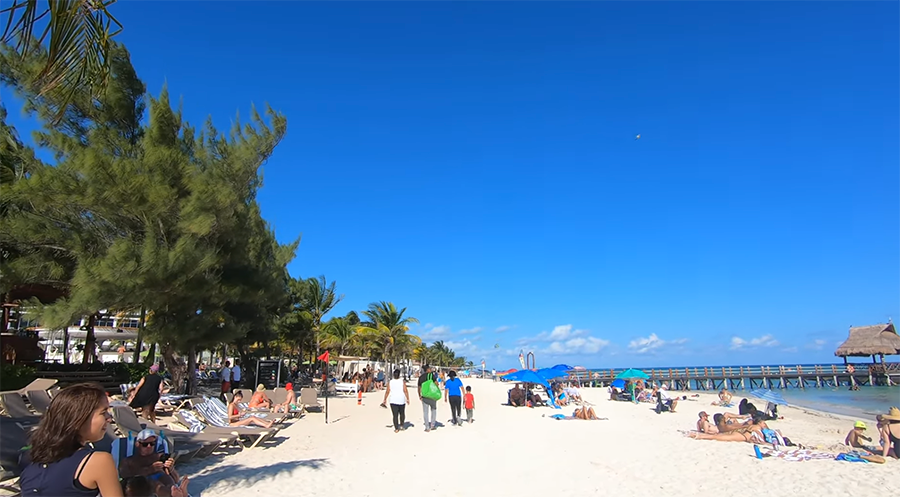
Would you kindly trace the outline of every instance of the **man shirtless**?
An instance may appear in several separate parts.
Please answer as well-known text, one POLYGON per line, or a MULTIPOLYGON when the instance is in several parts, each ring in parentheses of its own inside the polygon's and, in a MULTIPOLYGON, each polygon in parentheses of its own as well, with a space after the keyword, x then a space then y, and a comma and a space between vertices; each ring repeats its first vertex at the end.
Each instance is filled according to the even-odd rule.
POLYGON ((709 421, 709 415, 704 411, 699 412, 699 418, 697 422, 697 431, 702 433, 715 434, 720 432, 715 425, 709 421))

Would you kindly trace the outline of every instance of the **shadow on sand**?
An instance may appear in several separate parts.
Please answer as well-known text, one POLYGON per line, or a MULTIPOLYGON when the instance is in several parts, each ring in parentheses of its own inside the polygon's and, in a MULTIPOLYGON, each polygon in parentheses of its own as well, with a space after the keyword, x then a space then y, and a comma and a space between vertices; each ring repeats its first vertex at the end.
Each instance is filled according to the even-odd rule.
POLYGON ((289 474, 298 468, 306 468, 314 470, 319 470, 331 464, 328 459, 322 458, 293 461, 285 461, 261 467, 248 467, 241 464, 229 464, 210 469, 197 472, 191 478, 189 489, 193 495, 198 495, 205 491, 213 484, 238 485, 245 486, 282 475, 289 474))

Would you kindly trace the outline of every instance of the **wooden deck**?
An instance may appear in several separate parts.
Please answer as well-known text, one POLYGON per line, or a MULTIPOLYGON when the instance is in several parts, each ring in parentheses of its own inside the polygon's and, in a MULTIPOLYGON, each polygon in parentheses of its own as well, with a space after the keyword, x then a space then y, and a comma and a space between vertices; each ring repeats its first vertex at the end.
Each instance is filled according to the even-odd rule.
MULTIPOLYGON (((767 366, 749 367, 745 366, 725 367, 702 367, 671 369, 644 369, 653 382, 667 382, 672 389, 685 390, 700 390, 717 391, 725 387, 732 390, 763 388, 827 388, 861 386, 887 386, 900 385, 900 363, 888 363, 867 365, 855 364, 851 370, 842 365, 786 366, 767 366)), ((570 380, 594 384, 608 384, 624 369, 609 369, 611 370, 569 371, 570 380)))

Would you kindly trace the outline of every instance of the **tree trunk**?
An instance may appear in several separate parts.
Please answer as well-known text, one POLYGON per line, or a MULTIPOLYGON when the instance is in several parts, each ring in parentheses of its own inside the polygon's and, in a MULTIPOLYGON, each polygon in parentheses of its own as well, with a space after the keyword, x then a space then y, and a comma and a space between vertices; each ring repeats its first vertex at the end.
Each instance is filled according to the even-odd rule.
POLYGON ((88 323, 86 327, 86 336, 82 360, 82 366, 86 366, 93 360, 95 356, 96 340, 94 332, 94 328, 96 320, 96 314, 91 314, 88 319, 88 323))
POLYGON ((155 362, 155 358, 157 346, 156 342, 152 343, 149 350, 148 354, 144 362, 145 365, 149 367, 151 365, 155 362))
POLYGON ((70 363, 69 352, 69 337, 68 326, 63 329, 63 363, 67 365, 70 363))
POLYGON ((188 385, 188 391, 185 393, 192 395, 196 393, 197 389, 197 377, 195 373, 197 365, 195 345, 191 345, 189 353, 189 357, 187 369, 188 385))
POLYGON ((139 326, 138 331, 138 335, 133 356, 132 364, 138 364, 140 360, 140 354, 143 344, 143 335, 145 324, 146 309, 141 305, 139 326))
POLYGON ((161 347, 161 354, 167 370, 172 376, 173 385, 177 393, 184 393, 185 383, 187 376, 186 366, 183 359, 177 355, 174 349, 171 345, 167 344, 161 347))

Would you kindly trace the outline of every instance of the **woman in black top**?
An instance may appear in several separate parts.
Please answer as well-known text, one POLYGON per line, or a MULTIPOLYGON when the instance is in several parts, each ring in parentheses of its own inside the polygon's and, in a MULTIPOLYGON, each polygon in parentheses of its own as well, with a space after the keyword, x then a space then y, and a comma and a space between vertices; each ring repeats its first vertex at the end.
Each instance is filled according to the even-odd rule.
POLYGON ((155 364, 150 367, 150 373, 141 379, 134 392, 129 400, 129 405, 133 408, 140 408, 142 416, 153 423, 156 421, 155 411, 155 407, 160 398, 163 387, 163 379, 158 373, 159 366, 155 364))

